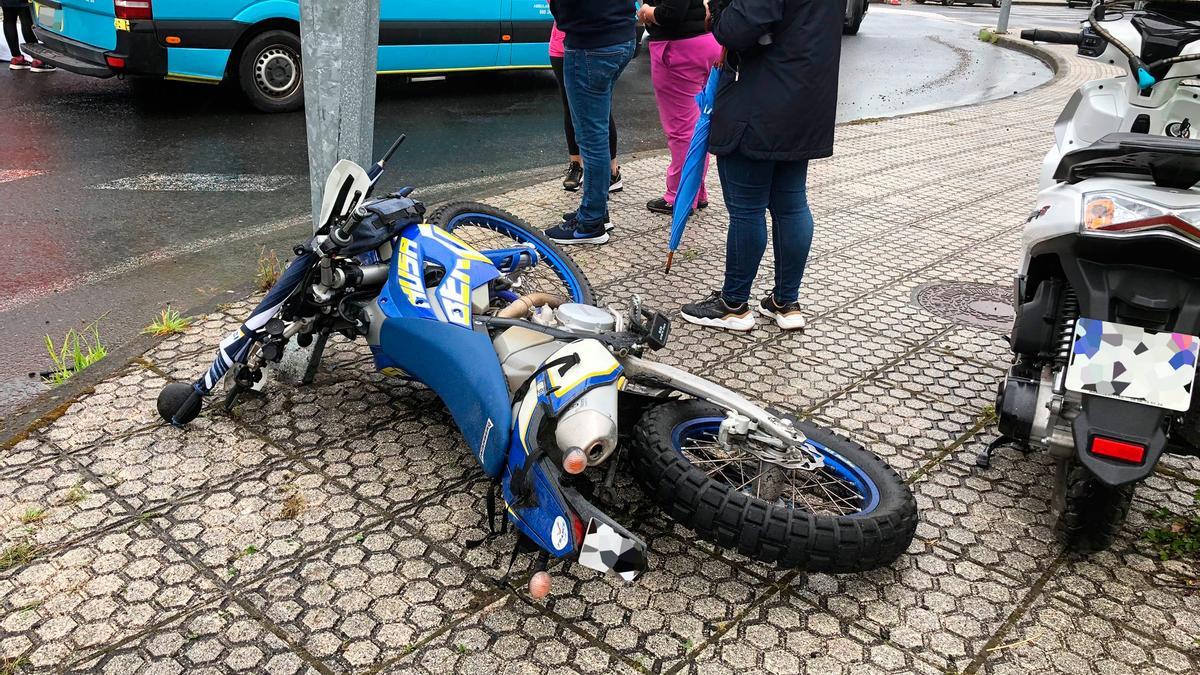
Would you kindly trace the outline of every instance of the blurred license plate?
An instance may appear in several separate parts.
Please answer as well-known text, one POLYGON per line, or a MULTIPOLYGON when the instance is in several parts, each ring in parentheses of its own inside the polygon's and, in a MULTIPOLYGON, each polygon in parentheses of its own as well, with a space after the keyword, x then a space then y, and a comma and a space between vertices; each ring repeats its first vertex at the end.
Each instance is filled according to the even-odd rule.
POLYGON ((35 4, 37 23, 44 28, 56 32, 62 32, 63 28, 63 13, 56 8, 36 3, 35 4))
POLYGON ((1071 355, 1067 371, 1066 388, 1071 391, 1130 401, 1183 412, 1189 410, 1195 376, 1200 338, 1182 333, 1158 332, 1137 327, 1080 317, 1076 323, 1071 355))

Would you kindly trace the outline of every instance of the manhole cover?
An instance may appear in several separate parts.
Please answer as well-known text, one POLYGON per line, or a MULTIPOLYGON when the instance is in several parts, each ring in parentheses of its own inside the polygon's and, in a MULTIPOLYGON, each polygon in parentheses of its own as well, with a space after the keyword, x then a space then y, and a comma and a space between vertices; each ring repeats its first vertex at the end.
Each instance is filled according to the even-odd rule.
POLYGON ((964 282, 936 282, 922 285, 915 290, 913 296, 914 304, 935 315, 953 322, 998 331, 1009 331, 1015 315, 1012 305, 1012 291, 1008 288, 994 285, 964 282))

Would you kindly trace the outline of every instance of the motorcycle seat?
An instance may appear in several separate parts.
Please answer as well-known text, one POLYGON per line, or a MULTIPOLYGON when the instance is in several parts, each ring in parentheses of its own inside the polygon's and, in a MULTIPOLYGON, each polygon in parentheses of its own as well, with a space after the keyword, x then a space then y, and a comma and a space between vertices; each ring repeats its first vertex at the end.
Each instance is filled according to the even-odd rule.
POLYGON ((1061 159, 1054 175, 1056 181, 1074 184, 1096 176, 1126 176, 1142 179, 1150 178, 1159 187, 1189 189, 1200 182, 1200 140, 1132 133, 1112 133, 1092 145, 1066 153, 1061 159))

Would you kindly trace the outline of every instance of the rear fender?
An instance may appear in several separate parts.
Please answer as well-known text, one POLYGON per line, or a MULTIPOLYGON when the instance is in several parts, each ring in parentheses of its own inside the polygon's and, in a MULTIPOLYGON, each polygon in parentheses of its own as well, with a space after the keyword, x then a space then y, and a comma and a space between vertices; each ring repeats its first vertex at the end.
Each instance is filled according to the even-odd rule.
POLYGON ((1106 485, 1117 486, 1142 480, 1152 472, 1166 446, 1165 425, 1167 412, 1161 409, 1127 401, 1095 396, 1084 396, 1081 411, 1073 422, 1073 432, 1077 454, 1081 463, 1106 485), (1146 450, 1143 461, 1135 464, 1107 458, 1090 452, 1092 440, 1096 435, 1142 445, 1146 450))
POLYGON ((240 13, 234 17, 234 21, 246 24, 256 24, 263 21, 273 19, 290 19, 299 23, 300 19, 299 4, 294 0, 266 0, 253 3, 240 13))

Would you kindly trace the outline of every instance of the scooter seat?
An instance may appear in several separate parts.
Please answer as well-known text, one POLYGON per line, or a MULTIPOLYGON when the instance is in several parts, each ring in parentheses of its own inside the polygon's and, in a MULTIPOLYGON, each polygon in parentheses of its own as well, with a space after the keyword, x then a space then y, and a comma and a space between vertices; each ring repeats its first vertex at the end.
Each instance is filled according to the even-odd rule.
POLYGON ((1096 176, 1126 176, 1152 180, 1160 187, 1188 189, 1200 182, 1200 140, 1132 133, 1112 133, 1089 146, 1069 152, 1062 157, 1054 175, 1056 181, 1074 184, 1096 176))

